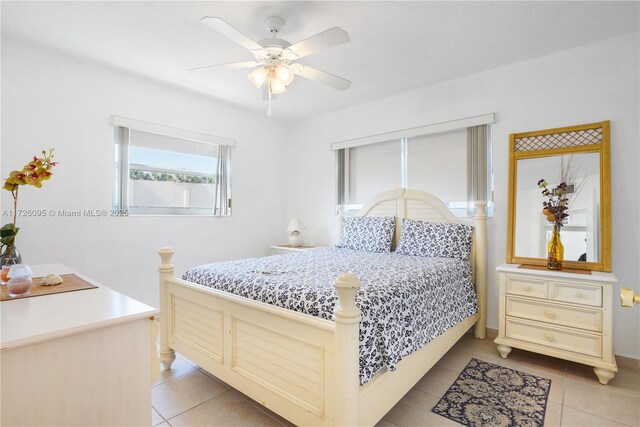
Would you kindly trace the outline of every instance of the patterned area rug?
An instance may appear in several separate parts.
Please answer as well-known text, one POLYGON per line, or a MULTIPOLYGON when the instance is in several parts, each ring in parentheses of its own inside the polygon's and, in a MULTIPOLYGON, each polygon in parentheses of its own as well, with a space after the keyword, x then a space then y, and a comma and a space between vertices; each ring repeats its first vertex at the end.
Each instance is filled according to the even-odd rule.
POLYGON ((543 426, 548 396, 552 380, 539 377, 475 359, 472 359, 453 384, 434 408, 432 412, 468 426, 543 426))

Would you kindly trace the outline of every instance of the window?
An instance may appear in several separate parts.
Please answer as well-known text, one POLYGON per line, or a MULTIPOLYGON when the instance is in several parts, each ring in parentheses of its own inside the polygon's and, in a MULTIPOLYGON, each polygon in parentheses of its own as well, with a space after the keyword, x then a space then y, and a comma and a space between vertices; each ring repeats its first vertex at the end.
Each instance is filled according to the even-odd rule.
POLYGON ((191 134, 186 131, 124 119, 125 123, 117 122, 114 116, 114 124, 134 125, 140 129, 120 125, 116 127, 114 208, 120 210, 126 210, 133 215, 200 215, 223 216, 231 214, 230 164, 231 146, 202 140, 217 137, 203 138, 201 134, 191 134), (191 136, 195 139, 185 138, 191 136))
POLYGON ((408 139, 407 150, 407 184, 409 188, 414 188, 430 192, 442 200, 459 216, 466 216, 468 175, 467 152, 467 141, 466 128, 434 135, 419 136, 408 139))
POLYGON ((336 143, 331 146, 336 151, 337 175, 337 205, 347 216, 361 207, 363 203, 379 192, 396 188, 415 188, 430 192, 445 202, 454 213, 461 217, 472 217, 475 213, 475 200, 487 200, 487 214, 493 216, 492 190, 493 186, 491 158, 491 128, 487 125, 493 122, 493 114, 432 125, 336 143), (395 137, 389 141, 385 137, 395 137))
POLYGON ((397 141, 383 142, 349 149, 349 204, 360 205, 379 193, 381 188, 388 189, 400 187, 401 171, 400 159, 401 155, 401 142, 397 141))

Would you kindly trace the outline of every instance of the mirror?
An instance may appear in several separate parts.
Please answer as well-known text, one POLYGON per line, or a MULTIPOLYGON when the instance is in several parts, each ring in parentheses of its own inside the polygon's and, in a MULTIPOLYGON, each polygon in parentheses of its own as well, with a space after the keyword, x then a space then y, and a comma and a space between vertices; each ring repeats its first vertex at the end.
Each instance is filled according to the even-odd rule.
POLYGON ((517 134, 511 134, 509 186, 509 217, 507 262, 531 265, 546 265, 547 246, 552 235, 553 225, 542 212, 544 198, 538 184, 541 179, 547 181, 550 191, 563 181, 567 183, 568 215, 562 222, 561 237, 564 248, 563 268, 610 271, 610 236, 609 121, 586 125, 517 134))

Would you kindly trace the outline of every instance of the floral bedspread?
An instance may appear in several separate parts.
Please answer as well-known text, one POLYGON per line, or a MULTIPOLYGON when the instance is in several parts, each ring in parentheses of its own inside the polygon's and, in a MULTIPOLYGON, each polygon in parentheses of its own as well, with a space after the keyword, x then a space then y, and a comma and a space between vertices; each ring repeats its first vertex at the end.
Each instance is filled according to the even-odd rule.
POLYGON ((360 329, 360 380, 363 385, 384 367, 393 370, 401 359, 429 342, 477 311, 477 299, 472 283, 471 267, 469 261, 444 258, 430 258, 382 253, 372 253, 335 248, 202 265, 189 270, 183 275, 183 279, 244 297, 329 320, 333 319, 334 306, 338 298, 334 284, 340 273, 354 273, 362 283, 355 301, 362 314, 360 329))

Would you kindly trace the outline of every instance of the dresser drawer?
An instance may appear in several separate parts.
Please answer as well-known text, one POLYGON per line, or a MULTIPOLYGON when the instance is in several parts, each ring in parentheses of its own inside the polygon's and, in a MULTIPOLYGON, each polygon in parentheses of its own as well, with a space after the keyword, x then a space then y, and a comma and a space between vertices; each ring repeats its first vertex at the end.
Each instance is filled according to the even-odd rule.
POLYGON ((602 288, 599 286, 594 286, 563 282, 552 282, 550 285, 549 299, 553 300, 598 307, 602 307, 602 288))
POLYGON ((545 322, 563 326, 568 326, 598 332, 602 331, 602 314, 601 310, 576 307, 565 306, 542 301, 531 300, 508 296, 506 299, 506 315, 545 322))
POLYGON ((542 298, 547 298, 547 283, 546 281, 516 277, 506 277, 506 293, 508 294, 521 295, 542 298))
POLYGON ((509 338, 546 346, 561 350, 569 351, 581 354, 600 358, 602 355, 602 340, 601 335, 586 332, 574 331, 566 329, 561 329, 537 323, 506 318, 506 337, 509 338))

